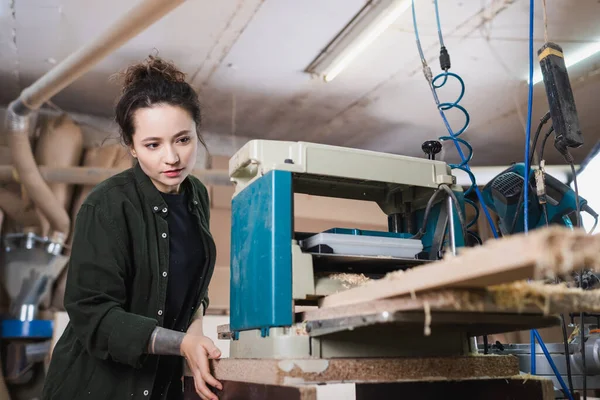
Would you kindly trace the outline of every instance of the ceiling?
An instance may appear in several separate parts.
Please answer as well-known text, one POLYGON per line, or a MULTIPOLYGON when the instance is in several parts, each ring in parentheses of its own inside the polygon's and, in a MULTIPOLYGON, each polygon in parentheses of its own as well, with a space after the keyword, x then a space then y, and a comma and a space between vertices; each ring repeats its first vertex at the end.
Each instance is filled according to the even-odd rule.
MULTIPOLYGON (((112 74, 152 53, 174 61, 186 74, 203 99, 206 130, 218 135, 312 141, 422 157, 421 142, 447 134, 421 70, 409 9, 334 81, 327 83, 302 71, 365 4, 366 0, 189 0, 98 64, 52 99, 54 104, 67 111, 110 117, 119 86, 108 79, 112 74)), ((528 1, 444 0, 440 2, 440 16, 453 71, 464 79, 467 91, 461 104, 470 112, 471 124, 462 137, 472 144, 475 152, 471 165, 500 165, 523 160, 527 108, 528 34, 528 1)), ((0 0, 0 105, 6 106, 19 92, 73 52, 99 35, 133 5, 134 1, 110 0, 0 0)), ((599 0, 548 1, 548 38, 562 46, 566 55, 590 42, 600 40, 599 0)), ((600 107, 596 99, 600 88, 600 53, 570 69, 571 79, 586 145, 572 152, 579 163, 600 137, 596 127, 600 122, 600 107)), ((432 0, 416 0, 417 18, 425 54, 435 74, 439 72, 439 48, 432 0)), ((548 108, 543 85, 537 84, 534 91, 533 128, 548 108)), ((542 45, 544 34, 541 1, 535 1, 535 52, 542 45)), ((449 84, 439 92, 443 102, 457 97, 457 85, 449 84)), ((457 161, 456 149, 447 142, 442 155, 445 160, 457 161)), ((450 122, 456 127, 462 124, 462 116, 449 110, 450 122)), ((563 163, 554 150, 546 152, 548 163, 563 163)))

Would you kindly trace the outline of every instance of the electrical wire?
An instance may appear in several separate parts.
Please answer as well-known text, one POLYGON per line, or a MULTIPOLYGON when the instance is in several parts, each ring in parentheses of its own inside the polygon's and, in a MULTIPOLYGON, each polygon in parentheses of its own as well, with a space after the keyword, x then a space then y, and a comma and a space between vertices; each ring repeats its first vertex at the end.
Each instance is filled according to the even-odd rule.
MULTIPOLYGON (((458 104, 464 95, 465 89, 464 82, 460 76, 447 70, 433 78, 431 71, 425 59, 420 41, 416 19, 416 14, 414 0, 412 0, 412 14, 416 43, 423 68, 423 72, 428 83, 440 115, 450 136, 443 136, 439 138, 441 141, 452 140, 461 159, 461 163, 457 164, 449 164, 451 169, 459 169, 468 174, 472 184, 463 194, 466 196, 474 191, 482 207, 495 238, 498 238, 498 233, 477 184, 468 164, 473 155, 473 149, 467 141, 459 137, 468 127, 470 120, 469 114, 464 107, 458 104), (459 83, 461 87, 460 96, 453 102, 447 102, 441 103, 437 94, 437 89, 441 88, 447 81, 449 77, 455 78, 459 83), (453 108, 460 110, 465 115, 465 122, 462 128, 455 133, 451 127, 444 112, 453 108), (461 144, 466 147, 469 152, 467 158, 462 149, 461 144), (442 83, 436 84, 439 79, 443 79, 442 83)), ((479 215, 479 210, 476 204, 471 200, 465 198, 465 202, 475 209, 476 215, 474 219, 465 225, 467 229, 475 224, 479 215)), ((440 43, 443 45, 443 38, 440 21, 437 1, 435 1, 436 16, 438 27, 438 34, 441 39, 440 43)))
POLYGON ((598 215, 597 215, 595 216, 594 217, 594 223, 592 227, 589 232, 590 234, 594 232, 598 224, 598 215))
MULTIPOLYGON (((532 166, 533 159, 539 138, 541 130, 546 123, 550 120, 550 114, 548 111, 540 120, 538 124, 532 145, 531 152, 529 156, 529 162, 532 166)), ((513 219, 509 233, 514 233, 519 214, 520 214, 523 208, 523 204, 525 183, 524 184, 520 194, 517 207, 517 210, 513 219)), ((545 135, 545 137, 543 140, 542 149, 540 153, 539 162, 543 161, 543 150, 545 146, 547 140, 553 131, 552 125, 549 130, 545 135)), ((528 185, 526 189, 529 189, 528 185)))
MULTIPOLYGON (((583 311, 580 315, 581 333, 580 331, 581 350, 583 379, 583 399, 587 400, 587 374, 585 348, 585 340, 584 317, 583 311)), ((582 227, 581 218, 581 210, 577 180, 577 176, 574 165, 573 159, 568 150, 565 150, 565 157, 569 162, 573 176, 573 181, 576 197, 576 213, 577 225, 580 229, 582 227)), ((583 270, 579 276, 580 286, 583 290, 583 270)))
POLYGON ((465 217, 460 206, 460 204, 455 194, 448 185, 443 184, 439 186, 439 187, 446 192, 451 199, 456 209, 459 219, 464 240, 466 240, 467 236, 467 226, 465 217))
POLYGON ((565 319, 563 314, 560 314, 564 346, 567 370, 567 374, 569 389, 572 394, 574 392, 573 387, 572 377, 571 364, 571 360, 567 332, 565 319))
MULTIPOLYGON (((580 320, 581 328, 580 332, 581 350, 582 364, 583 386, 582 390, 583 394, 583 400, 587 400, 587 376, 586 359, 585 338, 584 315, 583 311, 580 315, 580 320)), ((582 287, 583 280, 582 280, 583 272, 580 276, 580 287, 582 287)))
POLYGON ((426 232, 426 228, 432 207, 439 194, 445 192, 451 197, 459 218, 459 222, 461 226, 461 230, 464 236, 465 241, 468 233, 466 229, 467 224, 459 202, 455 194, 450 187, 444 184, 440 184, 438 188, 432 195, 429 199, 425 209, 422 226, 416 234, 411 237, 413 239, 419 239, 423 237, 426 232))
MULTIPOLYGON (((529 164, 532 165, 534 156, 535 154, 540 133, 543 127, 551 118, 550 112, 547 112, 540 120, 533 139, 531 152, 529 156, 529 164)), ((538 163, 538 164, 541 163, 542 158, 540 155, 540 159, 538 163)))
POLYGON ((438 2, 437 0, 434 0, 435 7, 435 11, 437 24, 438 35, 440 44, 441 47, 445 47, 441 27, 439 15, 438 2))
POLYGON ((546 144, 548 139, 554 131, 554 127, 552 126, 551 126, 545 135, 545 136, 542 142, 540 153, 540 159, 543 159, 543 155, 544 153, 546 144))
POLYGON ((548 212, 547 209, 547 203, 543 203, 542 205, 543 213, 545 218, 545 222, 546 226, 549 226, 548 212))
POLYGON ((577 225, 580 229, 582 227, 581 216, 581 207, 580 203, 578 186, 577 181, 577 177, 572 157, 569 157, 569 162, 573 176, 573 180, 574 188, 576 195, 576 215, 577 225))
POLYGON ((426 228, 431 210, 436 199, 443 190, 438 188, 432 195, 429 199, 424 212, 423 222, 421 227, 416 234, 411 237, 411 239, 420 239, 424 236, 426 232, 426 228))

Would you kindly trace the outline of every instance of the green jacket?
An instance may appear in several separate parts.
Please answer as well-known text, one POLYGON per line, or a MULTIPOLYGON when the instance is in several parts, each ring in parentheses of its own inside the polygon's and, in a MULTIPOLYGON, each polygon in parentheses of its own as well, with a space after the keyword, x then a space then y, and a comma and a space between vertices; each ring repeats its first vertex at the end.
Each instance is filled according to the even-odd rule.
MULTIPOLYGON (((54 349, 42 396, 44 400, 98 399, 123 400, 150 399, 159 356, 145 354, 149 337, 156 326, 161 326, 166 296, 168 274, 162 275, 169 267, 169 243, 166 216, 167 205, 147 175, 137 166, 110 178, 95 187, 81 207, 76 219, 64 300, 70 321, 54 349)), ((199 290, 200 303, 195 305, 192 315, 203 302, 205 311, 209 303, 207 289, 214 270, 216 248, 209 230, 209 201, 206 187, 195 177, 190 176, 182 184, 191 192, 189 208, 198 220, 204 234, 208 265, 199 290)))

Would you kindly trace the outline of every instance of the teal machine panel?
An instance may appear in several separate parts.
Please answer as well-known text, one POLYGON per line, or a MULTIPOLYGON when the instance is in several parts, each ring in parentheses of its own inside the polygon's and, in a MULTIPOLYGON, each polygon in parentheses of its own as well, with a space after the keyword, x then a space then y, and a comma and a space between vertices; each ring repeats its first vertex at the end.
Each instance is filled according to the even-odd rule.
POLYGON ((293 229, 293 196, 291 172, 274 170, 266 174, 247 187, 232 199, 231 254, 231 291, 230 296, 231 306, 230 327, 233 332, 252 329, 261 329, 263 335, 267 335, 270 327, 292 325, 293 319, 292 286, 292 263, 291 248, 293 229))

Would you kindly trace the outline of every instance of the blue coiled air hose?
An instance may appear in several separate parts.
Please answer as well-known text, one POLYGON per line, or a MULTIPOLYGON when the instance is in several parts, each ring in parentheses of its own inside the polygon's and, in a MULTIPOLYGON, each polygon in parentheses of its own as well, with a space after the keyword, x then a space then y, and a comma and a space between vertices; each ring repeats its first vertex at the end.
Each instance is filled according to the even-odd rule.
MULTIPOLYGON (((466 109, 458 103, 463 99, 465 91, 465 85, 463 79, 457 74, 447 71, 447 70, 432 78, 431 71, 425 59, 420 41, 416 19, 414 0, 412 0, 412 14, 417 46, 423 67, 424 74, 428 82, 437 107, 449 135, 439 137, 440 141, 452 140, 461 159, 460 164, 449 164, 451 169, 458 169, 465 172, 469 177, 471 184, 468 189, 464 192, 465 202, 473 207, 475 211, 475 217, 467 223, 467 229, 475 224, 479 217, 479 210, 476 203, 466 197, 474 191, 483 209, 491 229, 495 238, 498 238, 498 233, 486 206, 482 195, 478 187, 474 176, 470 169, 469 164, 473 156, 473 150, 470 144, 459 136, 465 132, 470 122, 470 116, 466 109), (461 88, 459 96, 454 102, 440 102, 437 91, 447 83, 449 78, 456 79, 459 83, 461 88), (465 121, 462 127, 455 133, 446 118, 445 111, 458 108, 465 116, 465 121), (461 144, 468 150, 468 156, 465 156, 461 144), (439 84, 437 83, 440 79, 444 79, 439 84)), ((445 51, 441 29, 437 1, 435 1, 437 25, 441 44, 445 51)), ((481 239, 474 232, 468 231, 468 232, 481 242, 481 239)), ((449 57, 447 61, 449 63, 449 57)))

